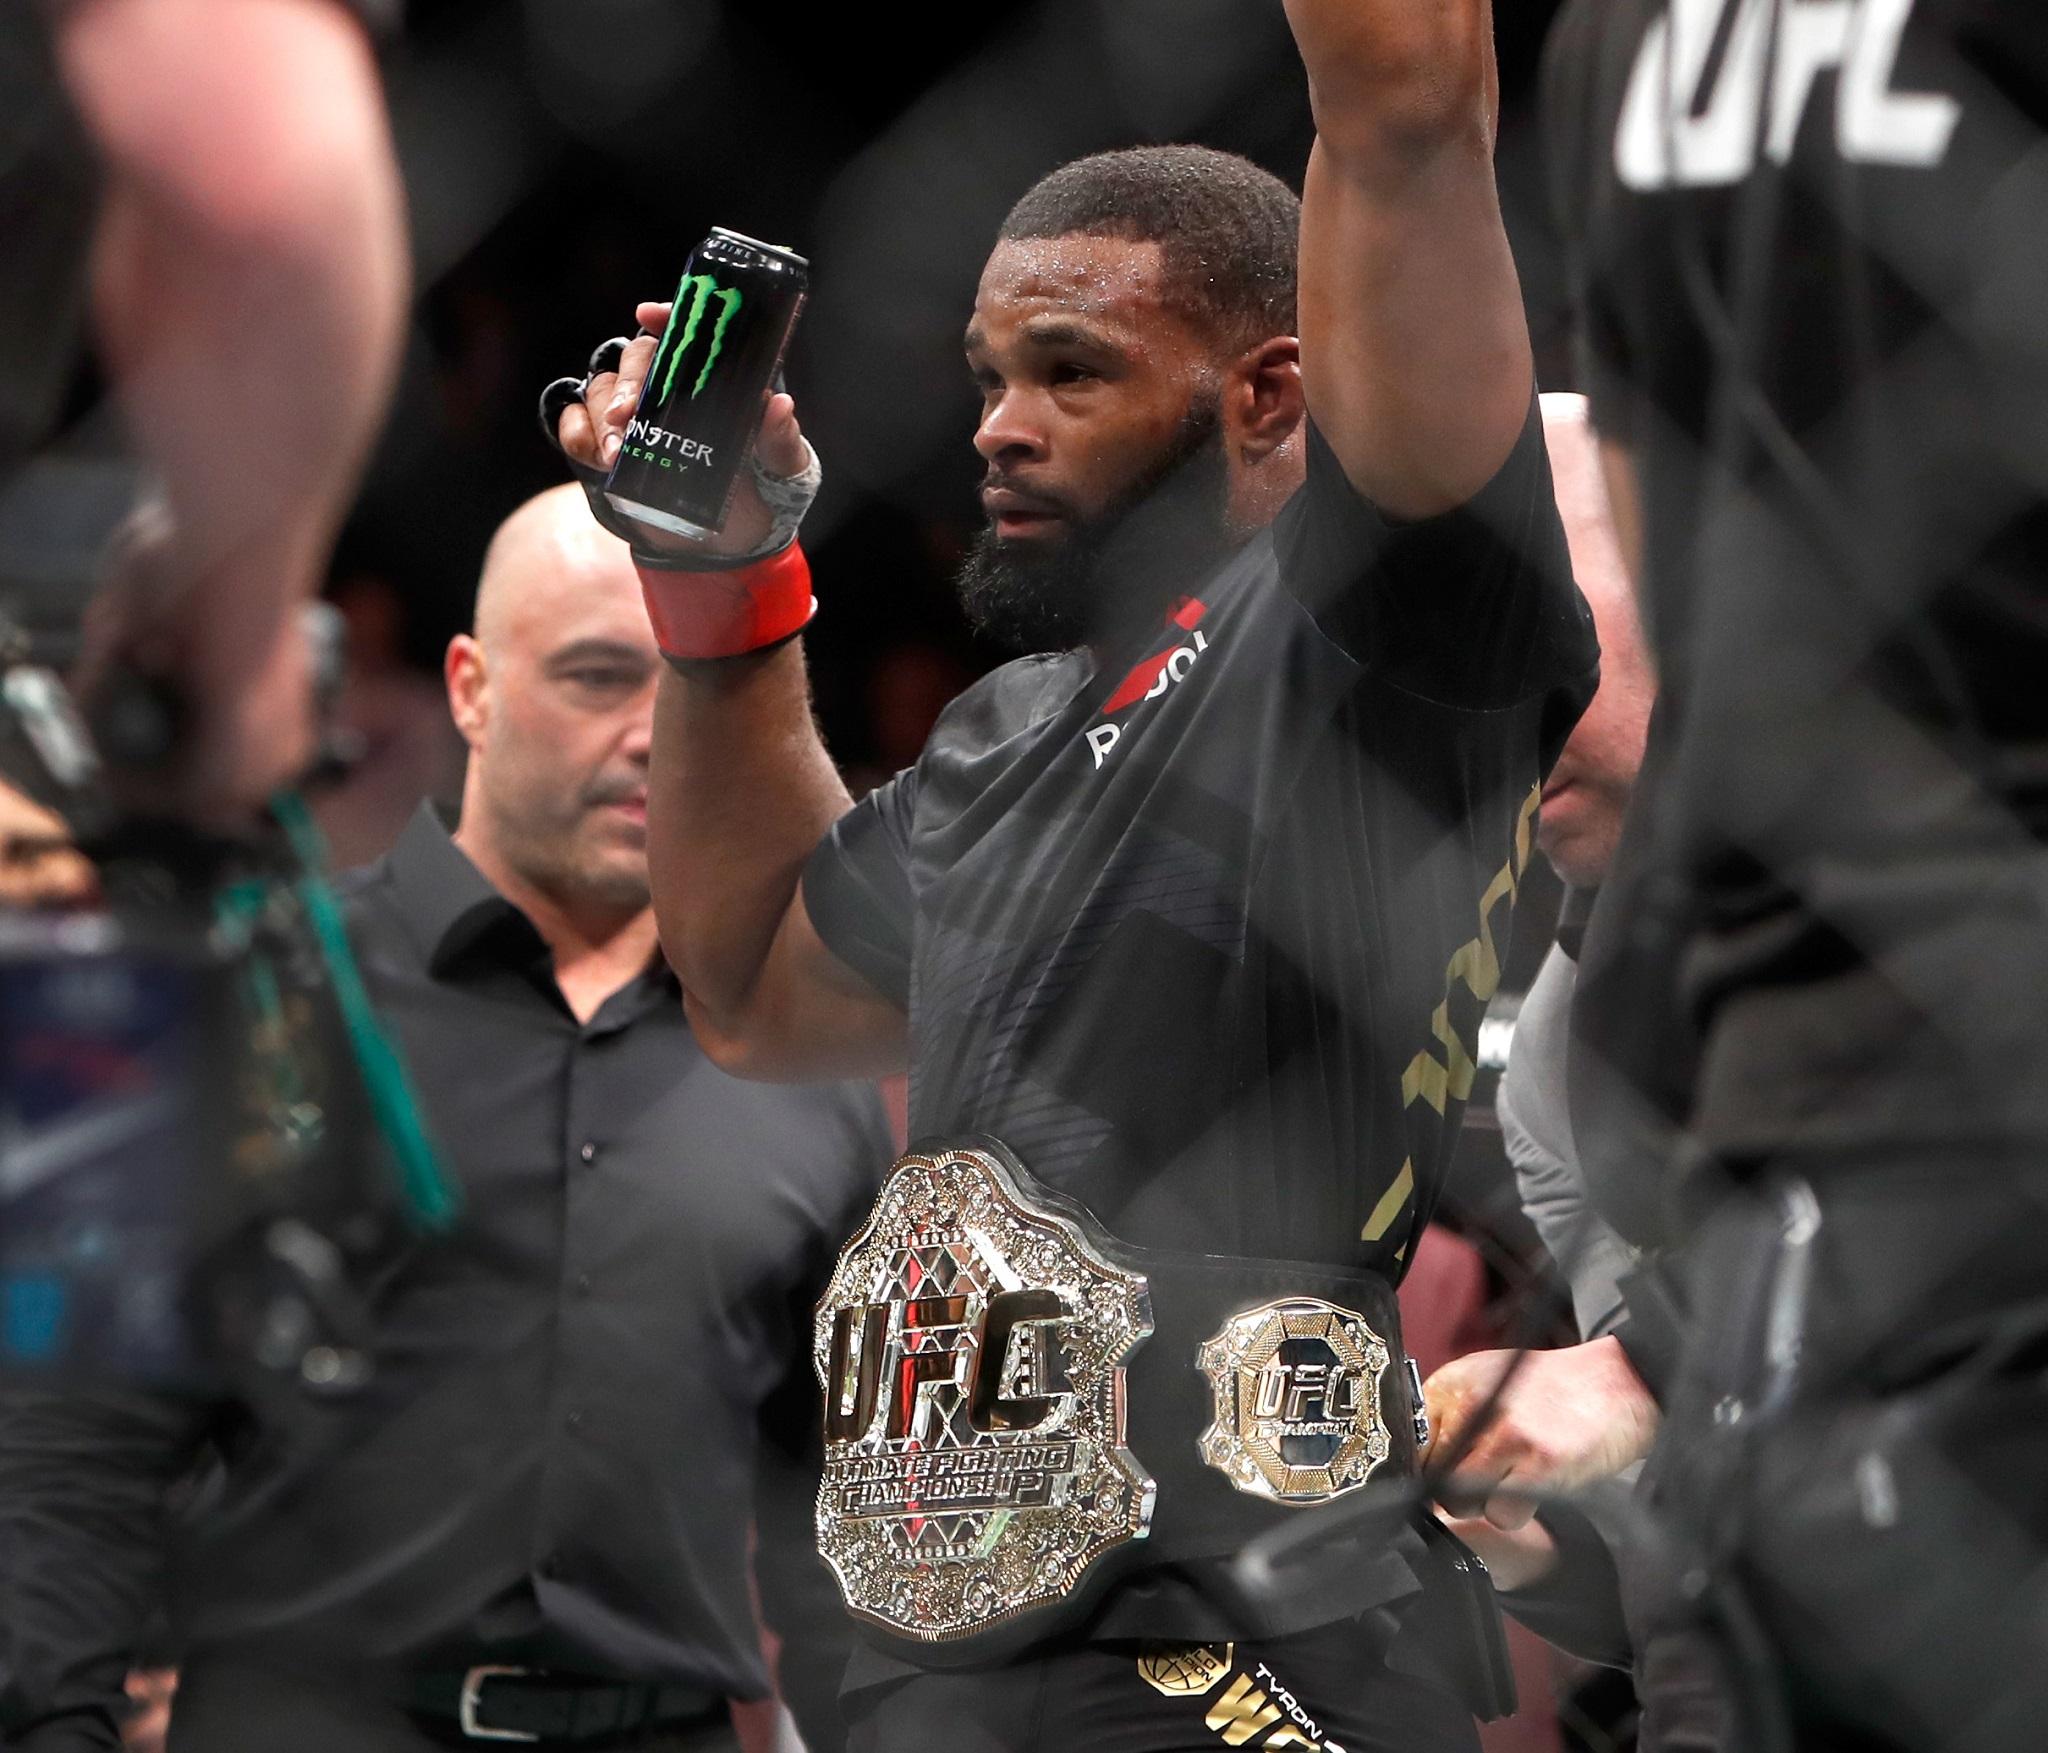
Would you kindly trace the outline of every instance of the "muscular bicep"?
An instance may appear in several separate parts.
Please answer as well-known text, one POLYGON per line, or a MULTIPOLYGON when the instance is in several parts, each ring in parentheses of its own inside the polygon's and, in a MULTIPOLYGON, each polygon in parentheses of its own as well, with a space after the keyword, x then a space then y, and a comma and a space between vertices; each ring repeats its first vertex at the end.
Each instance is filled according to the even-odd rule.
POLYGON ((778 927, 742 1018, 717 1020, 691 1000, 690 1018, 702 1046, 725 1070, 747 1078, 786 1082, 895 1075, 908 1069, 907 1012, 829 948, 813 924, 800 886, 778 927))
POLYGON ((1466 503, 1501 467, 1527 420, 1532 381, 1531 355, 1518 280, 1500 217, 1485 116, 1419 139, 1366 123, 1337 138, 1327 129, 1312 153, 1304 188, 1300 261, 1300 319, 1303 383, 1309 410, 1358 491, 1396 519, 1428 518, 1466 503))

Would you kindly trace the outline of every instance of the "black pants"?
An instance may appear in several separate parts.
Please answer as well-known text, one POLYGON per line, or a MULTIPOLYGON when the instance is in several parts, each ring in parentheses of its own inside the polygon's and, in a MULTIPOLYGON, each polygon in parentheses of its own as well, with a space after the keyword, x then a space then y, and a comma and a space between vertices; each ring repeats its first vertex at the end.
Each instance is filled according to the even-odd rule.
POLYGON ((842 1700, 849 1727, 848 1753, 893 1753, 909 1748, 975 1753, 1212 1753, 1228 1747, 1323 1749, 1330 1753, 1476 1753, 1479 1743, 1470 1713, 1438 1687, 1386 1667, 1383 1636, 1367 1622, 1351 1621, 1288 1637, 1238 1644, 1105 1644, 1068 1649, 991 1670, 932 1672, 848 1693, 842 1700))
MULTIPOLYGON (((516 1744, 465 1739, 452 1719, 444 1724, 413 1715, 372 1690, 319 1680, 203 1653, 185 1663, 173 1708, 167 1743, 168 1753, 440 1753, 448 1747, 509 1747, 516 1744)), ((626 1738, 580 1743, 517 1743, 547 1753, 600 1753, 607 1748, 631 1748, 637 1753, 737 1753, 739 1743, 728 1722, 679 1732, 654 1729, 626 1738)))

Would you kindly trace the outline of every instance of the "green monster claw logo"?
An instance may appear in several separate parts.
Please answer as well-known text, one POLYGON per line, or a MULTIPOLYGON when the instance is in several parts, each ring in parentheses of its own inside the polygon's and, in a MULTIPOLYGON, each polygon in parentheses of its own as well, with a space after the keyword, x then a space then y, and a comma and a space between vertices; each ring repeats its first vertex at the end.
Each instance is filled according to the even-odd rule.
POLYGON ((719 356, 729 323, 743 302, 741 291, 720 287, 710 275, 686 275, 677 288, 672 314, 649 376, 659 375, 664 354, 669 359, 667 374, 661 384, 660 395, 666 399, 682 361, 696 336, 703 317, 713 297, 720 301, 721 308, 715 322, 704 362, 691 391, 692 400, 704 390, 719 356), (689 310, 679 332, 676 316, 681 310, 686 293, 692 295, 689 310))

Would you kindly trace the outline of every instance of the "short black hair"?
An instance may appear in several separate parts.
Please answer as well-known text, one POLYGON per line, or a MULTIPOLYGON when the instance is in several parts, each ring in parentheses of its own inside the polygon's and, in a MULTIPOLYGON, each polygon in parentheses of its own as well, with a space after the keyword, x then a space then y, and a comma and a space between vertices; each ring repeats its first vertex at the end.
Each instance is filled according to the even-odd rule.
POLYGON ((1184 317, 1235 352, 1272 336, 1295 333, 1299 199, 1284 182, 1241 156, 1198 146, 1170 145, 1116 150, 1075 160, 1043 177, 1013 206, 998 235, 1005 241, 1081 234, 1160 244, 1169 303, 1184 317))

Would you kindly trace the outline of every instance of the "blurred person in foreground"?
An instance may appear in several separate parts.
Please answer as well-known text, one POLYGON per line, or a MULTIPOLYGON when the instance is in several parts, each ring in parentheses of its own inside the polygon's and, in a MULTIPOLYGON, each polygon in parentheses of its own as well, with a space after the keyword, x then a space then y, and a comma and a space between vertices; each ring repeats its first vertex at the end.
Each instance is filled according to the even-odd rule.
MULTIPOLYGON (((911 1069, 913 1138, 998 1140, 1019 1193, 1022 1296, 1059 1345, 1014 1337, 992 1400, 972 1390, 948 1335, 973 1322, 986 1255, 938 1257, 911 1230, 870 1303, 834 1309, 824 1544, 845 1554, 849 1600, 881 1630, 857 1651, 845 1695, 854 1745, 989 1748, 1300 1746, 1467 1748, 1482 1604, 1442 1637, 1421 1630, 1451 1575, 1429 1533, 1398 1512, 1331 1553, 1312 1583, 1256 1605, 1230 1589, 1228 1558, 1281 1516, 1260 1463, 1202 1446, 1225 1365, 1204 1385, 1197 1352, 1279 1326, 1304 1295, 1385 1350, 1380 1372, 1312 1355, 1276 1366, 1283 1405, 1336 1456, 1293 1481, 1304 1503, 1353 1486, 1374 1443, 1398 1490, 1415 1445, 1391 1289, 1437 1197, 1545 769, 1593 687, 1596 650, 1569 575, 1541 441, 1523 310, 1493 186, 1494 73, 1488 8, 1293 0, 1320 133, 1301 198, 1245 162, 1197 148, 1145 148, 1067 164, 1024 194, 999 232, 966 334, 988 521, 960 581, 970 615, 1026 651, 952 704, 915 765, 853 807, 811 725, 799 631, 812 609, 807 567, 752 487, 711 554, 644 531, 636 545, 665 652, 649 800, 658 913, 702 1037, 724 1065, 762 1078, 911 1069), (1119 1574, 1087 1573, 1099 1513, 1119 1541, 1126 1469, 1090 1446, 1046 1450, 1033 1514, 934 1513, 926 1468, 1003 1466, 1041 1419, 1094 1417, 1058 1363, 1116 1344, 1117 1292, 1076 1305, 1032 1272, 1060 1246, 1047 1182, 1145 1272, 1156 1328, 1130 1355, 1128 1446, 1158 1488, 1150 1533, 1119 1574), (953 1614, 944 1646, 919 1631, 923 1612, 953 1614)), ((656 343, 646 338, 561 415, 560 439, 587 476, 616 455, 656 343)), ((989 1194, 984 1155, 901 1176, 922 1225, 989 1194)), ((777 499, 808 461, 788 399, 771 400, 758 455, 777 499)))
MULTIPOLYGON (((1622 1068, 1646 1104, 1684 1126, 1662 1174, 1645 1175, 1632 1128, 1574 1104, 1580 1159, 1604 1218, 1643 1253, 1621 1339, 1664 1410, 1647 1492, 1739 1668, 1742 1746, 2036 1748, 2048 1703, 2039 1602, 2048 1583, 2048 1392, 2048 1003, 2048 793, 2039 780, 2048 739, 2048 302, 2048 13, 2024 0, 1859 0, 1831 7, 1604 0, 1562 14, 1547 69, 1553 164, 1581 315, 1592 410, 1665 687, 1654 776, 1588 928, 1574 1008, 1574 1063, 1622 1068)), ((1582 1416, 1568 1362, 1520 1378, 1504 1408, 1502 1457, 1527 1438, 1513 1481, 1541 1491, 1613 1464, 1604 1416, 1582 1416)))
POLYGON ((177 701, 178 746, 131 786, 137 806, 226 826, 306 768, 314 752, 308 657, 293 610, 312 595, 391 391, 408 291, 403 201, 366 28, 354 9, 329 0, 29 0, 0 17, 0 198, 9 243, 0 270, 0 481, 10 482, 55 427, 82 330, 88 335, 162 510, 93 602, 79 682, 88 700, 125 672, 169 689, 177 701))
POLYGON ((389 1262, 378 1285, 370 1383, 258 1426, 243 1409, 110 1393, 0 1395, 0 1731, 25 1753, 112 1745, 129 1639, 164 1598, 184 1657, 168 1741, 175 1753, 368 1753, 512 1737, 547 1747, 730 1747, 727 1700, 762 1697, 769 1684, 750 1601, 749 1527, 764 1614, 783 1641, 783 1681, 814 1753, 839 1741, 833 1691, 844 1657, 844 1625, 810 1541, 818 1398, 808 1354, 808 1317, 835 1244, 869 1199, 889 1142, 870 1088, 762 1090, 726 1077, 697 1049, 657 943, 646 872, 646 765, 658 658, 625 551, 565 488, 529 501, 498 532, 484 566, 474 625, 447 653, 448 701, 471 752, 459 818, 451 830, 425 806, 390 855, 351 881, 349 906, 369 990, 389 1019, 468 1199, 459 1229, 389 1262), (189 1514, 167 1531, 162 1495, 207 1444, 216 1460, 189 1514))

